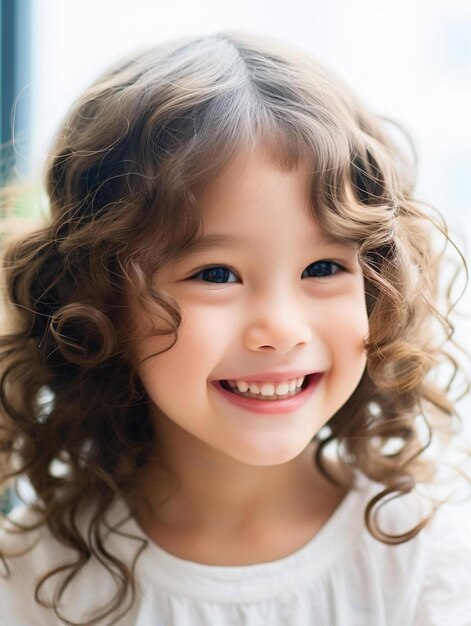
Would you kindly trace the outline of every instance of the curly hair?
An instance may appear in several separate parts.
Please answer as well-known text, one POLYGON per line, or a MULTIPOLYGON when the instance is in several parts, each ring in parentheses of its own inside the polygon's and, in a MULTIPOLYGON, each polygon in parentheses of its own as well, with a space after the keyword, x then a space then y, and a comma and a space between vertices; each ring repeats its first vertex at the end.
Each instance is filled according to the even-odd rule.
MULTIPOLYGON (((45 574, 36 587, 36 599, 42 604, 40 589, 48 579, 63 574, 53 611, 67 585, 91 556, 99 559, 118 583, 115 603, 89 624, 108 616, 135 593, 133 566, 119 561, 102 545, 106 513, 115 499, 126 496, 130 503, 158 446, 149 416, 149 401, 130 360, 133 341, 125 298, 130 287, 137 289, 139 302, 156 320, 153 333, 170 336, 174 346, 182 317, 177 302, 154 283, 155 272, 184 252, 201 234, 198 195, 239 150, 262 143, 285 172, 307 160, 310 165, 310 194, 313 215, 322 230, 342 242, 359 244, 359 258, 364 275, 370 334, 366 342, 367 369, 353 394, 322 431, 314 460, 320 470, 335 483, 324 464, 325 447, 336 441, 338 457, 345 467, 354 467, 386 487, 366 506, 365 521, 370 534, 388 544, 402 543, 415 536, 428 520, 399 536, 382 533, 374 514, 376 505, 391 496, 409 493, 419 481, 432 481, 436 465, 422 455, 434 435, 447 441, 457 425, 449 381, 440 386, 430 375, 441 363, 451 363, 453 376, 460 367, 449 350, 454 330, 440 301, 439 272, 444 251, 434 244, 434 231, 448 239, 446 229, 413 198, 414 169, 393 139, 386 120, 370 113, 338 78, 298 50, 270 39, 229 32, 174 41, 137 54, 104 73, 79 99, 67 115, 50 152, 45 178, 50 214, 41 227, 9 244, 3 254, 9 329, 0 339, 0 477, 4 484, 18 476, 27 476, 36 494, 37 527, 46 525, 57 539, 77 552, 77 560, 45 574), (85 538, 78 529, 77 517, 92 502, 97 503, 85 538), (427 442, 419 432, 418 417, 430 426, 427 442), (386 451, 390 441, 401 443, 393 454, 386 451), (67 471, 52 471, 58 460, 67 471)), ((161 461, 162 474, 170 473, 161 461)))

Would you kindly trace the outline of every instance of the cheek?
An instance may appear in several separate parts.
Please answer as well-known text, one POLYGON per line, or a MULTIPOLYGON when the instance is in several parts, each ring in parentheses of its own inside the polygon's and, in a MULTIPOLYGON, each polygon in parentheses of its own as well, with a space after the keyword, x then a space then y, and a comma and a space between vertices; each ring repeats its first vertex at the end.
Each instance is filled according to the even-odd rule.
POLYGON ((332 416, 347 402, 357 387, 363 375, 366 364, 366 355, 364 347, 364 341, 368 332, 368 321, 366 311, 363 311, 351 307, 335 308, 327 318, 324 327, 324 338, 329 350, 330 368, 325 379, 324 394, 326 405, 326 414, 332 416), (352 313, 347 315, 346 312, 352 313))
MULTIPOLYGON (((182 393, 185 388, 193 393, 197 390, 203 390, 202 380, 206 380, 216 366, 228 340, 227 321, 217 314, 209 315, 203 311, 191 311, 191 314, 183 315, 181 324, 177 332, 178 339, 174 346, 169 350, 150 359, 138 369, 143 383, 152 399, 156 402, 163 394, 178 397, 183 401, 182 393)), ((144 341, 140 347, 141 356, 151 354, 159 351, 168 344, 169 340, 156 337, 144 341)))
POLYGON ((352 303, 334 307, 328 312, 324 319, 324 336, 331 349, 333 361, 336 369, 348 372, 350 370, 354 376, 358 371, 363 371, 366 361, 364 342, 368 335, 368 320, 366 308, 363 302, 359 302, 357 306, 352 306, 352 303))

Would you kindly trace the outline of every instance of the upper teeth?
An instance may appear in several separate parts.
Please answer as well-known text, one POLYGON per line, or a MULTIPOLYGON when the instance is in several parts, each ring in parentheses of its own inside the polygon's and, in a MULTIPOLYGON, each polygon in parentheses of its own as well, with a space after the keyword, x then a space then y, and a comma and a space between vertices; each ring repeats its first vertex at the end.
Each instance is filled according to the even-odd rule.
POLYGON ((278 382, 250 382, 235 380, 229 380, 227 381, 230 386, 236 388, 241 392, 245 392, 249 391, 252 393, 260 394, 265 396, 280 395, 284 395, 291 391, 293 391, 297 388, 300 388, 306 376, 302 376, 290 380, 278 382))

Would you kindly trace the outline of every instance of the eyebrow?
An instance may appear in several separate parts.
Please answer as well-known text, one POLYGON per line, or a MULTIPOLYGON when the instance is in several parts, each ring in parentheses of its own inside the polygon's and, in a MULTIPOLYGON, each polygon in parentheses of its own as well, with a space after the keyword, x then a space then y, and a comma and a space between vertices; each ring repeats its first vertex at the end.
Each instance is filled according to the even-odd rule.
MULTIPOLYGON (((200 252, 218 248, 249 247, 252 243, 249 239, 225 233, 208 233, 189 243, 185 247, 178 256, 185 257, 200 252)), ((323 234, 321 238, 309 237, 305 238, 305 243, 306 247, 312 246, 335 245, 348 249, 352 248, 354 244, 340 241, 331 236, 323 234)))

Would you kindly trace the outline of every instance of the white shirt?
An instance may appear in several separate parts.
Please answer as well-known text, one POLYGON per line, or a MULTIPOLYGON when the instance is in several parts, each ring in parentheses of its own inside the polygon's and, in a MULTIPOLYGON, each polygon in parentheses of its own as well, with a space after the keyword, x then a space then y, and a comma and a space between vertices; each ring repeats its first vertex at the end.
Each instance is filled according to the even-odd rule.
MULTIPOLYGON (((455 504, 443 505, 430 524, 414 539, 396 546, 385 545, 372 537, 365 528, 363 518, 365 503, 383 487, 356 473, 356 487, 349 492, 324 527, 303 547, 291 555, 274 561, 242 566, 213 566, 180 559, 149 541, 137 562, 138 593, 133 609, 122 619, 108 617, 98 625, 129 626, 465 626, 471 626, 471 521, 466 510, 455 504)), ((44 528, 30 535, 28 541, 38 540, 35 547, 24 555, 10 560, 10 577, 5 580, 3 567, 0 561, 0 625, 5 626, 48 626, 64 624, 52 612, 37 605, 32 597, 36 579, 55 565, 65 562, 69 553, 44 528)), ((61 607, 69 621, 87 621, 93 610, 102 606, 113 596, 115 588, 111 578, 97 562, 88 562, 66 592, 61 607)), ((379 519, 382 527, 390 532, 403 533, 417 523, 423 509, 418 496, 411 494, 388 503, 379 519)), ((129 564, 145 537, 132 517, 119 527, 123 533, 134 535, 134 539, 110 534, 105 544, 111 552, 129 564)), ((119 522, 128 516, 124 502, 117 501, 107 517, 110 522, 119 522)), ((0 532, 0 547, 25 546, 25 538, 0 532)), ((15 510, 15 518, 24 521, 31 519, 31 512, 24 508, 15 510)), ((46 590, 49 595, 53 587, 49 585, 46 590)))

